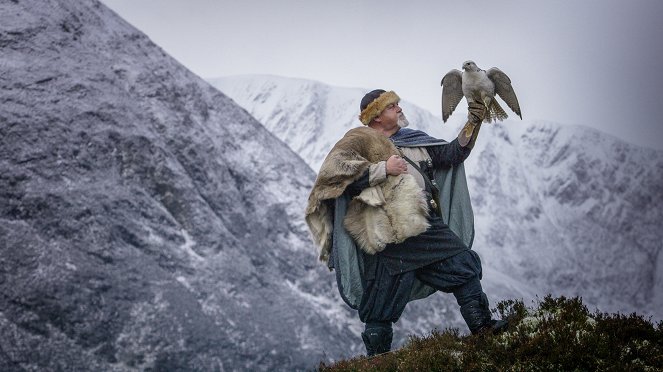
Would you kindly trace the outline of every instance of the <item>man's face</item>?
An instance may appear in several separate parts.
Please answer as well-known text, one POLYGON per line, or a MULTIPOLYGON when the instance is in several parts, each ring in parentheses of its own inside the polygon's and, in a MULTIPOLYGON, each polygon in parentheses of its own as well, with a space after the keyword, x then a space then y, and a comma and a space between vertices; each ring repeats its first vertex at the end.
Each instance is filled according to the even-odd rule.
POLYGON ((380 122, 384 129, 389 129, 394 128, 398 126, 399 118, 401 116, 402 110, 398 104, 399 103, 395 103, 387 106, 377 118, 379 122, 380 122))

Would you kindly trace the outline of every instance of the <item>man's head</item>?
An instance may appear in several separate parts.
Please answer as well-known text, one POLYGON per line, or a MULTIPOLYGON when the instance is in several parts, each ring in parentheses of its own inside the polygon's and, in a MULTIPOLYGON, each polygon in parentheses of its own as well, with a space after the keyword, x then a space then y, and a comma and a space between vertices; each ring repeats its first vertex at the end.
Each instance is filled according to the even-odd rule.
POLYGON ((394 91, 387 91, 380 89, 376 89, 366 94, 362 99, 360 105, 361 112, 359 118, 362 124, 369 126, 379 125, 388 130, 393 126, 394 128, 407 126, 409 124, 403 113, 399 105, 400 98, 394 91))

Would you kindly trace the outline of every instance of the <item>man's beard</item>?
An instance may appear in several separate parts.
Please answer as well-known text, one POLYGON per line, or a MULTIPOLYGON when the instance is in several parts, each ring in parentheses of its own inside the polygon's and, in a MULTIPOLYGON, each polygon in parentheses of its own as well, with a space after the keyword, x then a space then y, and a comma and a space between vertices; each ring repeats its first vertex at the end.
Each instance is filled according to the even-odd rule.
POLYGON ((404 112, 400 112, 398 118, 397 125, 402 128, 407 127, 409 124, 409 122, 403 113, 404 112))

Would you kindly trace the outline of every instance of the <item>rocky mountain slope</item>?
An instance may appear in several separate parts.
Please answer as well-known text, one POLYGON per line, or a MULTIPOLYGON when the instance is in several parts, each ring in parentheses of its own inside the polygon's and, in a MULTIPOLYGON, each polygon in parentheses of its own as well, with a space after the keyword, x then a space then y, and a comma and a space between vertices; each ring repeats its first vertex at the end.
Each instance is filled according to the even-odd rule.
POLYGON ((333 275, 318 263, 301 214, 315 174, 299 157, 230 99, 181 66, 142 34, 96 0, 14 0, 0 2, 0 275, 0 370, 120 370, 290 370, 311 368, 321 361, 360 353, 359 324, 333 290, 333 275))
MULTIPOLYGON (((586 304, 604 311, 636 312, 663 319, 663 230, 659 229, 663 221, 663 152, 636 146, 586 127, 509 119, 504 123, 483 126, 476 146, 466 164, 470 191, 473 201, 477 234, 474 247, 482 256, 485 270, 483 283, 492 300, 522 297, 526 300, 549 293, 557 295, 582 296, 586 304)), ((208 80, 245 108, 270 130, 299 153, 316 170, 331 146, 347 130, 358 125, 359 100, 368 89, 339 88, 312 81, 264 76, 239 76, 208 80)), ((448 123, 444 126, 440 119, 406 102, 402 106, 412 126, 448 140, 454 139, 466 114, 463 101, 448 123)), ((424 315, 426 306, 422 305, 416 323, 430 326, 440 324, 438 318, 431 324, 424 315)), ((436 308, 436 299, 429 307, 436 308)))

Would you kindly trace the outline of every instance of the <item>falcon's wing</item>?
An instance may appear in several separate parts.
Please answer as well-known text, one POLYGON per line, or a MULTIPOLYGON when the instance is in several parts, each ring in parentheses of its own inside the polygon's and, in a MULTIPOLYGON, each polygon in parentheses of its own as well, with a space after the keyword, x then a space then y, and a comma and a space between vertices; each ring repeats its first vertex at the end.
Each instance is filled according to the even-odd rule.
POLYGON ((453 69, 442 78, 441 84, 443 87, 441 103, 442 105, 442 114, 443 120, 445 123, 463 97, 462 86, 462 74, 459 70, 453 69))
POLYGON ((515 92, 512 87, 511 82, 508 76, 503 72, 497 68, 493 67, 486 72, 488 77, 495 85, 495 93, 499 95, 514 112, 522 119, 521 111, 519 105, 515 92))

